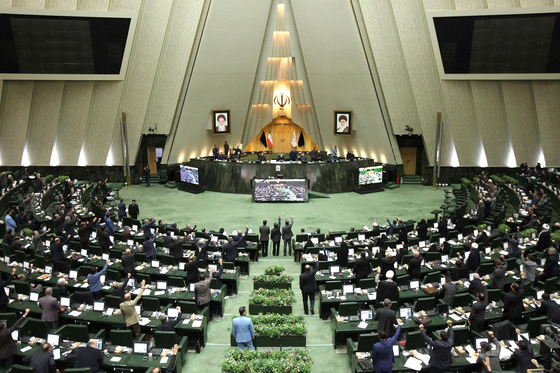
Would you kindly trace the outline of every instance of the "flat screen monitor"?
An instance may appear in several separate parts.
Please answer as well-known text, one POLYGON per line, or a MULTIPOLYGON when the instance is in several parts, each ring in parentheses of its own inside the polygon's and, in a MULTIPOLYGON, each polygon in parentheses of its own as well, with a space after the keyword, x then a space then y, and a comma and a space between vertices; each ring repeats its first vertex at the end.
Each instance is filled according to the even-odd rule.
POLYGON ((151 267, 154 268, 159 268, 160 262, 156 260, 152 260, 151 263, 151 267))
POLYGON ((342 236, 336 236, 335 238, 335 242, 337 243, 341 243, 343 240, 342 236))
POLYGON ((369 167, 359 168, 359 172, 358 185, 365 185, 382 183, 383 175, 383 166, 373 166, 369 167))
POLYGON ((141 305, 136 305, 135 308, 136 313, 139 315, 141 315, 141 305))
POLYGON ((39 298, 39 294, 34 292, 31 292, 29 295, 29 297, 30 301, 35 302, 37 302, 39 298))
POLYGON ((314 245, 318 245, 319 241, 320 240, 316 237, 312 237, 311 240, 314 245))
POLYGON ((175 308, 171 307, 167 309, 167 316, 170 318, 177 318, 178 316, 179 311, 175 308))
POLYGON ((449 261, 449 256, 447 255, 442 255, 441 258, 441 262, 446 263, 449 261))
POLYGON ((420 286, 420 282, 417 280, 413 280, 415 281, 410 281, 410 288, 414 289, 418 289, 420 286))
POLYGON ((70 270, 69 273, 69 278, 72 279, 76 280, 78 277, 78 272, 75 270, 70 270))
POLYGON ((136 354, 146 354, 148 351, 148 343, 146 342, 134 342, 133 345, 133 352, 136 354))
POLYGON ((439 315, 444 314, 450 313, 449 312, 449 305, 447 304, 437 304, 437 312, 439 315))
POLYGON ((45 273, 48 274, 52 274, 52 267, 50 266, 45 266, 45 273))
POLYGON ((49 334, 51 333, 47 334, 47 343, 48 343, 55 347, 60 345, 60 335, 58 334, 49 334))
POLYGON ((157 290, 166 290, 167 288, 167 282, 165 281, 158 281, 157 280, 156 285, 157 290))
POLYGON ((349 294, 353 294, 354 292, 354 286, 351 284, 344 284, 343 287, 343 294, 345 295, 349 294))
POLYGON ((217 270, 217 265, 215 264, 212 264, 208 265, 208 271, 211 271, 216 272, 217 270))
POLYGON ((373 318, 373 314, 372 310, 360 310, 361 320, 372 320, 373 318))
POLYGON ((14 330, 11 334, 13 340, 16 341, 19 339, 19 330, 14 330))
POLYGON ((60 300, 61 306, 70 307, 70 298, 68 297, 61 297, 60 300))
POLYGON ((199 172, 198 168, 182 165, 180 165, 180 178, 181 182, 188 183, 188 184, 199 185, 199 172))
POLYGON ((184 270, 185 268, 185 264, 184 262, 180 262, 178 267, 180 271, 181 270, 184 270))
POLYGON ((536 297, 539 301, 540 300, 542 299, 542 295, 546 292, 543 290, 539 291, 537 291, 536 293, 536 297))
POLYGON ((366 237, 365 234, 359 234, 358 236, 358 240, 361 241, 365 241, 366 237))
POLYGON ((103 339, 93 339, 93 342, 94 340, 96 344, 95 347, 96 348, 99 350, 103 350, 103 339))
POLYGON ((105 261, 109 260, 109 254, 104 254, 106 253, 102 254, 102 260, 105 261))
POLYGON ((412 309, 409 307, 399 308, 399 314, 400 318, 403 318, 410 319, 412 315, 412 309))
POLYGON ((132 287, 130 288, 134 288, 136 283, 135 279, 131 279, 133 278, 129 279, 128 278, 127 286, 132 287))
POLYGON ((95 311, 103 312, 105 308, 105 306, 104 302, 94 302, 93 309, 95 311))
POLYGON ((400 350, 398 345, 393 345, 392 347, 393 351, 393 355, 396 357, 398 357, 400 354, 400 350))
POLYGON ((475 341, 475 347, 476 349, 480 349, 481 347, 481 343, 486 342, 488 342, 488 338, 476 338, 475 341))
POLYGON ((307 179, 253 179, 253 202, 307 202, 308 198, 307 179))
POLYGON ((517 341, 522 340, 521 336, 525 337, 526 340, 530 341, 530 338, 529 333, 521 333, 521 334, 517 336, 517 341))
POLYGON ((474 279, 474 275, 475 274, 471 273, 469 275, 469 281, 472 281, 474 279))
POLYGON ((340 266, 330 266, 330 273, 332 274, 339 273, 340 271, 340 266))
POLYGON ((189 290, 190 292, 194 292, 195 290, 195 285, 196 284, 193 283, 189 284, 189 290))

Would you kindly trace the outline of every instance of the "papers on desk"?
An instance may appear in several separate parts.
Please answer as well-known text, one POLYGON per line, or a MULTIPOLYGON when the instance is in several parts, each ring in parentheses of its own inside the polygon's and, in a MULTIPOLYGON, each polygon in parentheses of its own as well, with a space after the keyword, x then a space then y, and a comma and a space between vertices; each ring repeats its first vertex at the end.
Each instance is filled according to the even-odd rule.
POLYGON ((103 290, 107 290, 111 289, 111 286, 103 286, 102 288, 103 290))
POLYGON ((475 355, 476 353, 476 352, 472 346, 471 345, 467 345, 466 347, 465 345, 465 349, 467 353, 471 356, 475 355))
POLYGON ((370 294, 368 292, 368 299, 371 300, 376 300, 376 295, 378 294, 374 293, 370 294))
POLYGON ((425 365, 429 365, 430 355, 426 354, 417 353, 416 356, 416 358, 422 361, 425 365))
POLYGON ((460 321, 461 319, 461 317, 455 314, 449 314, 449 317, 456 321, 460 321))
POLYGON ((111 358, 110 361, 113 362, 118 362, 123 358, 115 356, 111 358))
POLYGON ((183 320, 182 324, 187 325, 189 324, 190 320, 191 319, 186 319, 184 320, 183 320))
POLYGON ((147 324, 151 321, 149 320, 151 319, 142 317, 140 320, 139 324, 142 326, 148 325, 147 324))
POLYGON ((24 352, 31 350, 33 348, 30 346, 26 346, 28 347, 20 348, 22 349, 19 351, 24 352))
POLYGON ((167 364, 169 359, 168 357, 162 357, 160 360, 160 364, 167 364))
POLYGON ((197 328, 201 326, 202 324, 202 320, 194 320, 192 326, 195 328, 197 328))
POLYGON ((155 290, 154 295, 156 295, 156 296, 165 294, 165 291, 156 291, 155 290))
POLYGON ((365 329, 367 328, 368 324, 367 322, 363 322, 363 321, 359 323, 358 328, 365 329))
POLYGON ((467 356, 466 359, 470 364, 476 364, 477 360, 477 358, 472 356, 467 356))
POLYGON ((162 268, 160 271, 161 274, 165 274, 169 271, 168 268, 162 268))
POLYGON ((403 365, 407 368, 417 371, 421 371, 422 369, 422 361, 413 357, 409 357, 405 364, 403 365))
POLYGON ((71 311, 69 314, 69 316, 75 317, 79 317, 80 316, 82 312, 81 312, 74 310, 75 311, 71 311))

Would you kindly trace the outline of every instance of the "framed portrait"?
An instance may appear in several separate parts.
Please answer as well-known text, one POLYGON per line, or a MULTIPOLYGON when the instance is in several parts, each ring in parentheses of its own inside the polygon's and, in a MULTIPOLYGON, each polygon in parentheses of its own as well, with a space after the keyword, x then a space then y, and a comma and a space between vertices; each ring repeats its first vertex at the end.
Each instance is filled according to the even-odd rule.
POLYGON ((351 135, 352 129, 352 111, 334 111, 334 135, 351 135))
POLYGON ((214 134, 229 134, 231 131, 230 125, 231 126, 230 120, 231 118, 229 109, 227 110, 213 110, 213 130, 214 134))

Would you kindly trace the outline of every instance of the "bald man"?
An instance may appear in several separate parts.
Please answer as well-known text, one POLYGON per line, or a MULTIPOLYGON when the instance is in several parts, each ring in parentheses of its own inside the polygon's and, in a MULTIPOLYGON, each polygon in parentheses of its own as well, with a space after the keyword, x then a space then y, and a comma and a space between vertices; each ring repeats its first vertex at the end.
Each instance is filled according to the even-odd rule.
POLYGON ((139 323, 140 321, 140 317, 137 313, 135 307, 138 302, 139 301, 146 286, 146 282, 144 279, 141 283, 141 289, 139 293, 133 301, 130 293, 125 294, 124 298, 124 302, 121 303, 119 307, 122 313, 123 317, 125 321, 126 328, 132 331, 135 337, 139 336, 141 331, 139 323))

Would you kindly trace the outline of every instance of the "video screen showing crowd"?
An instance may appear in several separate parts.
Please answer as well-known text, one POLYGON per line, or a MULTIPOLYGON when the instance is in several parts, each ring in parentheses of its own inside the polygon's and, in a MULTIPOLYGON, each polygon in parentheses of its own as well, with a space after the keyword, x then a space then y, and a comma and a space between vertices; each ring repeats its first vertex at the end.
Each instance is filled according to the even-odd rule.
POLYGON ((359 168, 359 172, 358 185, 364 185, 382 183, 383 179, 383 166, 376 166, 372 167, 359 168))
POLYGON ((199 185, 199 175, 198 168, 181 165, 180 166, 180 177, 181 181, 187 183, 197 185, 199 185))
POLYGON ((254 179, 253 202, 306 202, 308 197, 307 190, 307 183, 305 179, 254 179))

